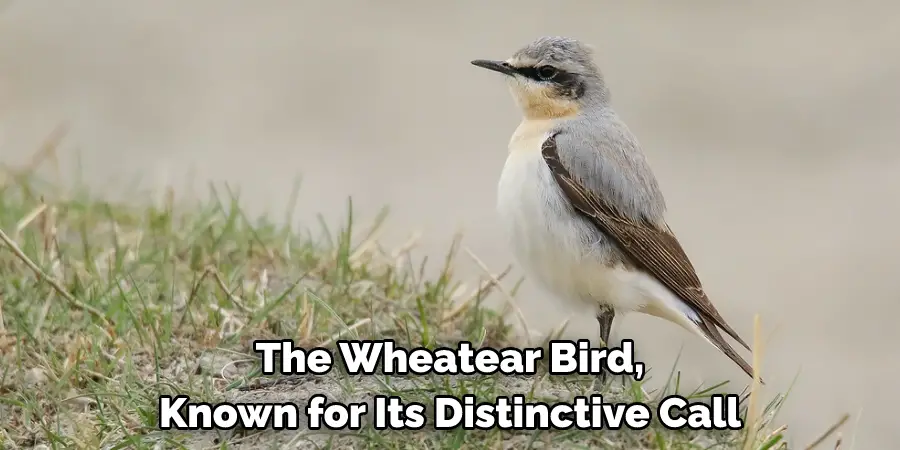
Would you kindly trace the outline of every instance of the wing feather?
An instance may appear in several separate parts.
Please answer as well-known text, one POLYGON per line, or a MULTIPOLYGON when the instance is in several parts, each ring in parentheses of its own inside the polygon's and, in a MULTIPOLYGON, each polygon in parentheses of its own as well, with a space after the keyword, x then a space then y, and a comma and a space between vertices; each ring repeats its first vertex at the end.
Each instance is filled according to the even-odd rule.
POLYGON ((661 282, 708 321, 720 328, 742 345, 749 350, 747 343, 731 328, 709 300, 702 287, 701 282, 692 264, 675 236, 668 227, 660 228, 648 220, 635 221, 627 217, 599 196, 592 193, 573 178, 559 158, 555 133, 542 144, 542 155, 559 186, 575 208, 603 232, 614 240, 624 252, 647 271, 661 282))

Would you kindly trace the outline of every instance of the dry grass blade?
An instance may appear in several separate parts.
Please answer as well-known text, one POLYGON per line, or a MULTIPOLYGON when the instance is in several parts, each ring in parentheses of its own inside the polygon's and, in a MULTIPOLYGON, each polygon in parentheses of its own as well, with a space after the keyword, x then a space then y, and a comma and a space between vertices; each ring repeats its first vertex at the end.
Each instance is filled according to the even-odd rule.
POLYGON ((754 342, 752 356, 753 378, 749 397, 749 401, 745 426, 747 432, 743 448, 749 450, 754 443, 755 438, 757 434, 757 428, 760 414, 758 410, 760 384, 761 359, 762 361, 763 346, 761 334, 760 318, 758 314, 754 316, 754 342))
POLYGON ((0 228, 0 239, 14 254, 19 259, 42 281, 47 283, 73 307, 86 312, 94 316, 108 327, 111 324, 102 311, 77 299, 70 293, 63 288, 58 282, 48 275, 34 263, 4 231, 0 228))
POLYGON ((15 231, 13 239, 17 239, 22 231, 26 228, 36 219, 48 208, 47 204, 42 202, 39 206, 36 207, 27 214, 16 224, 15 231))
POLYGON ((770 440, 776 436, 776 435, 784 433, 787 429, 787 425, 782 425, 776 429, 771 432, 764 440, 764 442, 770 440))
POLYGON ((861 407, 857 412, 856 419, 853 428, 854 432, 850 440, 849 447, 851 450, 856 448, 855 443, 857 434, 856 430, 859 430, 859 425, 862 415, 863 411, 861 407))
POLYGON ((490 277, 492 282, 496 285, 499 291, 504 294, 504 297, 507 303, 516 313, 518 319, 523 328, 523 332, 526 337, 529 346, 532 344, 530 331, 527 322, 521 309, 519 308, 511 294, 500 284, 500 280, 493 276, 485 263, 473 253, 470 249, 466 248, 466 252, 481 269, 490 277))
POLYGON ((451 310, 446 312, 442 319, 442 323, 448 322, 455 318, 467 310, 473 301, 488 295, 500 286, 499 281, 506 277, 511 270, 511 265, 497 276, 489 275, 489 280, 482 282, 472 295, 470 295, 464 300, 460 302, 451 310))
POLYGON ((22 170, 25 173, 30 173, 35 171, 44 161, 49 160, 54 162, 54 169, 58 171, 57 162, 56 151, 63 139, 68 132, 68 124, 61 124, 55 128, 45 140, 38 150, 22 170))
POLYGON ((331 336, 330 338, 323 342, 319 344, 319 347, 326 347, 330 345, 348 333, 353 331, 371 322, 371 318, 364 318, 352 325, 343 330, 340 331, 331 336))
POLYGON ((817 439, 811 444, 804 449, 807 450, 811 450, 821 444, 833 434, 842 426, 848 421, 850 417, 850 413, 845 413, 835 424, 830 427, 817 439))
POLYGON ((44 162, 48 160, 52 161, 54 170, 59 176, 59 165, 56 150, 68 131, 68 126, 65 124, 60 125, 47 137, 38 150, 34 152, 29 160, 23 167, 16 169, 11 168, 7 166, 0 166, 3 170, 0 174, 0 187, 4 186, 11 180, 34 173, 44 162))
POLYGON ((249 313, 250 311, 243 303, 243 301, 231 292, 220 273, 215 267, 210 266, 205 270, 214 277, 216 283, 223 292, 239 310, 244 313, 249 313))

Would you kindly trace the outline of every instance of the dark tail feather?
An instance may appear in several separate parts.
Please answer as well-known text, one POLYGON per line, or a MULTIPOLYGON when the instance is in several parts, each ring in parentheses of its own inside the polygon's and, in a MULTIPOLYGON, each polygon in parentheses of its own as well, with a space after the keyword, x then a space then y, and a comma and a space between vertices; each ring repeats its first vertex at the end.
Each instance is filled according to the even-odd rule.
MULTIPOLYGON (((748 344, 737 334, 737 332, 725 323, 723 319, 720 322, 720 327, 731 337, 736 341, 742 345, 747 351, 752 351, 748 344)), ((715 329, 715 324, 710 324, 711 328, 715 329)))
MULTIPOLYGON (((704 318, 701 318, 698 326, 712 343, 721 351, 740 367, 749 377, 753 378, 754 374, 752 366, 743 359, 724 338, 714 323, 704 318)), ((743 344, 749 351, 749 347, 741 340, 730 333, 727 333, 743 344)), ((765 385, 761 377, 760 377, 760 384, 765 385)))

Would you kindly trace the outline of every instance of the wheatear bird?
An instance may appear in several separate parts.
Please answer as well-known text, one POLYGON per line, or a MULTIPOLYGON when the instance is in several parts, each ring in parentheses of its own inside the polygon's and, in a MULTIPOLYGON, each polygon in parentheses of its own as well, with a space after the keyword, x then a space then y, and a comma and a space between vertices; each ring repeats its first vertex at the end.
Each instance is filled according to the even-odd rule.
POLYGON ((693 266, 665 221, 666 203, 636 138, 610 106, 610 95, 589 47, 576 40, 562 37, 543 37, 521 49, 506 61, 474 60, 472 64, 506 75, 512 95, 525 117, 510 139, 508 156, 498 185, 498 208, 520 264, 550 290, 563 297, 596 308, 602 342, 607 343, 615 315, 635 311, 669 320, 703 337, 741 367, 752 378, 753 370, 722 336, 719 328, 749 350, 749 346, 726 322, 707 297, 693 266))

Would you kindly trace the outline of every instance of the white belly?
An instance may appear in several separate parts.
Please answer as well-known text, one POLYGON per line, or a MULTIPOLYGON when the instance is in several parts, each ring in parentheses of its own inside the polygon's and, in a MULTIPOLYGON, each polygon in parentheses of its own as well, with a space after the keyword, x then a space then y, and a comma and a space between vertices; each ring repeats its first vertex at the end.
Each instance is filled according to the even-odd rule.
POLYGON ((499 214, 512 248, 519 262, 529 275, 554 294, 577 307, 586 308, 593 313, 600 304, 611 306, 620 313, 638 311, 667 319, 695 332, 699 330, 696 325, 697 314, 655 278, 639 270, 627 269, 619 263, 620 250, 592 224, 580 216, 571 208, 542 157, 541 148, 548 129, 554 125, 550 121, 526 121, 519 126, 510 143, 510 151, 499 181, 497 203, 499 214))
POLYGON ((578 306, 594 308, 601 304, 607 304, 623 312, 641 309, 647 302, 646 295, 634 273, 615 267, 610 258, 612 249, 607 239, 588 222, 572 213, 539 151, 511 151, 500 178, 498 189, 498 210, 512 248, 519 262, 528 273, 552 292, 578 306))

